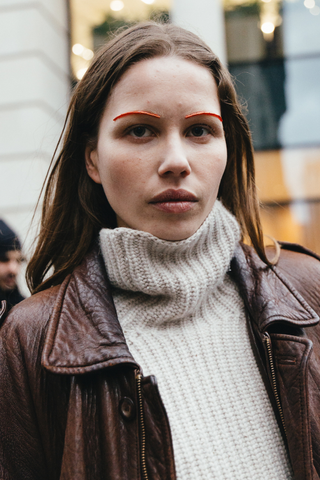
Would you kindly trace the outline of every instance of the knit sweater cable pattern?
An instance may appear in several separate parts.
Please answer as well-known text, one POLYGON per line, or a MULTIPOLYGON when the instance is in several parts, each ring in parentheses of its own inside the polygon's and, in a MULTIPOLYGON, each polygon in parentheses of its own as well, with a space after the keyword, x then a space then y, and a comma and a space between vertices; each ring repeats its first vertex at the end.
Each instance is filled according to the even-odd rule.
POLYGON ((236 286, 227 273, 240 233, 236 220, 217 200, 212 211, 198 231, 186 240, 171 242, 159 239, 148 233, 125 228, 103 229, 100 233, 101 249, 112 287, 117 314, 132 355, 141 366, 145 375, 156 375, 161 396, 168 414, 172 435, 177 475, 177 480, 240 479, 292 480, 292 473, 283 440, 251 347, 246 325, 244 307, 236 286))

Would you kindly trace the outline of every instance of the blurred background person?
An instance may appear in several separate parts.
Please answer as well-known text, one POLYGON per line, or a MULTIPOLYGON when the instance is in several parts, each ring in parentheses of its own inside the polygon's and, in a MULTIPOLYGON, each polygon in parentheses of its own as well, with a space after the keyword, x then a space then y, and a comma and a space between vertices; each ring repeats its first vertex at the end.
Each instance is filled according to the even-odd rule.
POLYGON ((0 303, 4 300, 7 302, 9 309, 24 299, 19 290, 17 284, 17 278, 20 271, 22 258, 20 242, 15 232, 2 220, 0 220, 0 303))

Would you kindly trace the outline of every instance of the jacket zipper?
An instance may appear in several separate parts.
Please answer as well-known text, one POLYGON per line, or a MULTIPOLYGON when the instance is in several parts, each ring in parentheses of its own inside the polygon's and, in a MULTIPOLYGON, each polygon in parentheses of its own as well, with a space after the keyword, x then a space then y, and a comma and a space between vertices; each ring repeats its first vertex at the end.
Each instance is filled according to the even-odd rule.
POLYGON ((275 371, 273 358, 272 354, 271 343, 271 339, 269 334, 265 332, 264 337, 264 338, 266 345, 267 352, 272 382, 272 387, 277 406, 282 424, 284 431, 285 434, 287 438, 287 435, 286 428, 284 420, 283 412, 281 404, 277 386, 275 371))
POLYGON ((139 372, 136 378, 137 386, 138 399, 139 413, 140 435, 141 462, 142 480, 148 480, 148 475, 146 465, 146 437, 145 432, 144 413, 143 409, 142 388, 141 386, 142 374, 139 372))

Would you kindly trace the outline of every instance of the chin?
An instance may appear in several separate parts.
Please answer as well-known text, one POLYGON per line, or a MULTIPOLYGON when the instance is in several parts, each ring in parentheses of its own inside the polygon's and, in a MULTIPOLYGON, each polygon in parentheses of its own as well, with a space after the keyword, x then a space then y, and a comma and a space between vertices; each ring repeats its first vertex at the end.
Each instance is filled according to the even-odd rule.
POLYGON ((194 234, 197 231, 201 224, 187 228, 169 228, 157 229, 156 231, 150 232, 153 235, 159 238, 160 239, 168 241, 179 241, 184 240, 188 238, 194 234))
POLYGON ((1 287, 0 285, 0 290, 2 290, 4 292, 10 292, 15 290, 16 286, 17 285, 12 286, 8 286, 6 285, 1 287))

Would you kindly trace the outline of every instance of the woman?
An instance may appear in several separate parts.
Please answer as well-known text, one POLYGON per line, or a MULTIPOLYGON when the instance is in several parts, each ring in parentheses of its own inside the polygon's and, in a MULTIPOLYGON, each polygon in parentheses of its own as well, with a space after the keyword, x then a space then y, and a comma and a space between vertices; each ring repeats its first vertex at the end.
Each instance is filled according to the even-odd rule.
POLYGON ((12 311, 1 328, 0 451, 1 479, 209 479, 316 479, 320 476, 319 387, 319 301, 320 267, 315 255, 296 246, 283 246, 277 267, 265 255, 255 193, 253 158, 249 130, 238 104, 229 74, 209 48, 198 37, 175 26, 146 23, 123 31, 102 49, 76 89, 71 101, 63 145, 48 180, 38 245, 28 268, 28 279, 34 295, 12 311), (238 243, 245 235, 250 238, 254 248, 238 243))

